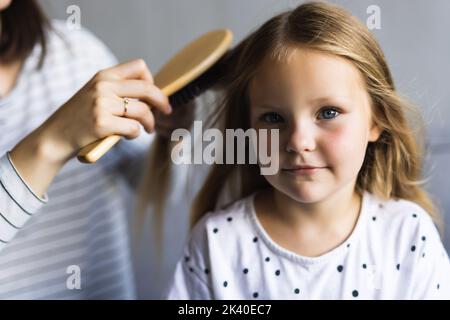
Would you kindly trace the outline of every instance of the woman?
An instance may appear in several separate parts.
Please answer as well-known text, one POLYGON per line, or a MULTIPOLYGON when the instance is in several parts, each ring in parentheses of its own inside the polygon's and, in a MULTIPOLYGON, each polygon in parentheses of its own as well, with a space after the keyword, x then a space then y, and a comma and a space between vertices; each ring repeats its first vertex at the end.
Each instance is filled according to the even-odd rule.
MULTIPOLYGON (((116 62, 112 54, 102 43, 86 30, 70 31, 61 23, 48 21, 34 0, 17 1, 0 0, 0 126, 1 130, 0 151, 0 299, 91 298, 111 298, 130 299, 135 297, 129 245, 127 237, 126 212, 127 208, 125 182, 134 187, 148 142, 122 141, 95 165, 83 165, 72 158, 80 148, 105 136, 116 134, 132 139, 138 137, 141 124, 148 133, 155 129, 155 109, 166 115, 171 112, 167 97, 153 84, 152 75, 142 60, 135 60, 112 67, 116 62), (123 103, 126 97, 131 98, 128 103, 123 103)), ((170 127, 165 126, 161 133, 166 134, 170 127)))

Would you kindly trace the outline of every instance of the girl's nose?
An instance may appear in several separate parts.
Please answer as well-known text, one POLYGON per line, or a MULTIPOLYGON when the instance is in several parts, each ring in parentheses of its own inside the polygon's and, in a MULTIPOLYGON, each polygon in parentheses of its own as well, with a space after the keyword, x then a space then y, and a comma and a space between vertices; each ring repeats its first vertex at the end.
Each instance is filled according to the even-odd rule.
POLYGON ((308 152, 314 151, 316 147, 316 143, 314 135, 313 129, 308 127, 305 123, 301 125, 297 124, 292 127, 289 135, 286 147, 286 151, 292 153, 299 153, 308 152))

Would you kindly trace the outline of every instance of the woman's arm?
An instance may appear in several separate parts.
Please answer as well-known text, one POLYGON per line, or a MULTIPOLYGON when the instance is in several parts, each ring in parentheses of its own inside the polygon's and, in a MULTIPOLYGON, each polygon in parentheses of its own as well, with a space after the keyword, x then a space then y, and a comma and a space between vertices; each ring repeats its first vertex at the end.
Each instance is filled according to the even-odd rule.
POLYGON ((167 97, 155 86, 150 72, 142 60, 135 60, 99 72, 76 94, 39 127, 17 144, 8 154, 0 155, 0 250, 9 242, 35 212, 39 210, 46 202, 46 192, 50 184, 66 162, 70 159, 83 147, 105 136, 118 135, 131 139, 139 136, 141 124, 149 133, 154 130, 155 122, 152 110, 159 110, 166 114, 171 112, 167 97), (124 114, 124 97, 131 98, 126 114, 124 114))
POLYGON ((52 181, 65 163, 74 156, 79 149, 97 140, 110 135, 120 135, 130 139, 138 137, 141 123, 147 132, 154 131, 155 121, 151 108, 155 108, 166 114, 170 113, 171 109, 166 96, 155 86, 150 72, 142 60, 135 60, 99 72, 76 94, 43 124, 24 139, 11 152, 11 160, 25 182, 39 196, 43 196, 52 181), (129 102, 126 115, 123 101, 125 97, 134 99, 129 102))

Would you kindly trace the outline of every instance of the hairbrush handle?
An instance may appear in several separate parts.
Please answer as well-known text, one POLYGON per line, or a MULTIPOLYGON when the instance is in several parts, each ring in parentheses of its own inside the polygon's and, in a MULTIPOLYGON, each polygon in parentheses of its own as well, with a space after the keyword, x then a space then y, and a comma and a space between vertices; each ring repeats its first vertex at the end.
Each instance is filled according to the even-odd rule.
POLYGON ((112 135, 92 143, 82 148, 78 154, 77 158, 80 162, 85 163, 95 163, 99 159, 119 141, 121 137, 117 135, 112 135))

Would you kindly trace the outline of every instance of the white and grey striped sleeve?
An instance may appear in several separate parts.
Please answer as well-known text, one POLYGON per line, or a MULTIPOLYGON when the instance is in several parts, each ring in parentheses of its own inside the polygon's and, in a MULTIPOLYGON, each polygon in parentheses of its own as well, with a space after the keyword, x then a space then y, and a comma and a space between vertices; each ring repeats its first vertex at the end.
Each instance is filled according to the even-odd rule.
POLYGON ((13 239, 16 234, 39 208, 40 209, 47 201, 47 194, 42 198, 38 196, 29 188, 13 165, 8 153, 7 153, 0 158, 0 251, 13 239))

